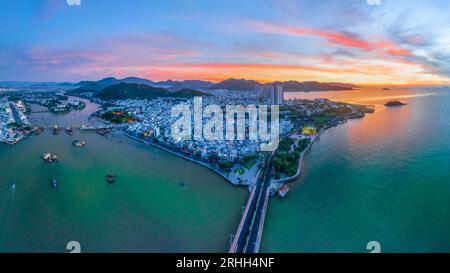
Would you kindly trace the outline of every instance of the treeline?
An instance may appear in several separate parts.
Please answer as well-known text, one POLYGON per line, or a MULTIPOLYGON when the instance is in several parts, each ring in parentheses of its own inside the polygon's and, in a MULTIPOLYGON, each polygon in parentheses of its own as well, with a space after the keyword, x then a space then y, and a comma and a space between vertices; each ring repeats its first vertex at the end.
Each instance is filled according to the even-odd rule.
POLYGON ((298 141, 297 146, 291 138, 287 138, 280 141, 279 148, 276 153, 274 160, 275 179, 280 179, 284 177, 289 177, 293 176, 297 173, 299 161, 301 155, 309 145, 311 142, 309 138, 305 138, 298 141))

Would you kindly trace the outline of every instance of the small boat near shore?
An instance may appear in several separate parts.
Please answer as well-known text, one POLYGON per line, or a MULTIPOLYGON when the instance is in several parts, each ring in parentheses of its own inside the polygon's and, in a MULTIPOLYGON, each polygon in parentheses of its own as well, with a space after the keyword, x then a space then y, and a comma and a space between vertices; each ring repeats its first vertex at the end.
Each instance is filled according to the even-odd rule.
POLYGON ((278 193, 281 198, 285 198, 285 197, 289 191, 289 187, 287 185, 283 185, 278 191, 278 193))
POLYGON ((79 148, 84 147, 86 144, 86 142, 84 141, 74 140, 76 141, 73 141, 72 145, 74 146, 72 147, 79 148))
POLYGON ((59 135, 61 131, 61 128, 56 125, 53 127, 53 135, 59 135))
POLYGON ((36 135, 40 135, 43 131, 44 133, 44 128, 42 127, 34 127, 31 132, 35 134, 36 135))
POLYGON ((66 128, 66 133, 69 135, 73 135, 74 131, 73 132, 73 128, 69 127, 66 128))

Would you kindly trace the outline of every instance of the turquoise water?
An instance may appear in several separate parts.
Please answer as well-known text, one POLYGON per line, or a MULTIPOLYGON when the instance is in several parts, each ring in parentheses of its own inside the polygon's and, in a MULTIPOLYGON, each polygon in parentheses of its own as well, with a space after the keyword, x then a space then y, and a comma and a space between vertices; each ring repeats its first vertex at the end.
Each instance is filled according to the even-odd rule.
MULTIPOLYGON (((248 195, 246 188, 237 188, 207 169, 162 151, 118 135, 106 138, 94 133, 75 132, 73 137, 64 132, 54 137, 49 130, 38 136, 34 136, 14 146, 0 145, 0 252, 68 252, 65 245, 70 241, 79 241, 83 252, 225 252, 231 236, 239 222, 239 216, 248 195), (46 151, 57 154, 61 162, 51 165, 43 162, 41 157, 46 151), (88 144, 82 149, 72 148, 72 141, 76 139, 85 140, 88 144), (105 176, 112 173, 119 175, 114 185, 106 184, 105 176), (49 186, 53 176, 58 180, 58 187, 55 191, 49 186), (16 181, 17 188, 15 192, 11 192, 12 181, 16 181)), ((62 116, 47 114, 33 114, 32 119, 35 124, 46 125, 58 124, 62 126, 87 124, 87 115, 96 109, 95 105, 89 104, 85 110, 62 116)))
MULTIPOLYGON (((0 144, 0 252, 66 252, 67 241, 78 240, 85 252, 225 252, 231 235, 237 227, 248 193, 246 189, 233 187, 215 174, 195 164, 120 136, 104 138, 94 133, 75 133, 74 137, 63 133, 57 137, 48 132, 33 137, 14 146, 0 144), (40 158, 44 152, 57 153, 62 162, 52 165, 44 164, 40 158), (105 175, 115 172, 118 176, 117 184, 109 185, 105 182, 105 175), (71 145, 74 139, 87 140, 87 147, 75 150, 71 145), (54 176, 58 181, 58 190, 50 189, 50 181, 54 176), (11 182, 16 180, 17 188, 15 192, 10 191, 11 182)), ((450 252, 450 142, 450 90, 424 90, 408 90, 301 93, 291 93, 286 96, 307 98, 326 97, 335 100, 374 105, 377 111, 363 119, 354 120, 325 132, 313 146, 304 161, 303 173, 299 180, 290 184, 291 190, 285 200, 274 198, 270 200, 262 244, 262 252, 365 252, 368 241, 379 241, 384 252, 450 252), (386 101, 397 98, 407 102, 408 106, 387 109, 382 106, 386 101)), ((87 122, 87 115, 97 107, 89 103, 85 110, 62 116, 47 114, 33 115, 32 120, 39 124, 68 126, 87 122)))
POLYGON ((407 90, 304 93, 289 94, 289 97, 315 98, 320 96, 342 101, 376 105, 377 112, 360 120, 355 120, 324 132, 306 157, 301 178, 290 186, 291 190, 285 200, 271 200, 267 217, 262 246, 263 252, 365 252, 368 241, 379 241, 383 252, 450 252, 450 91, 441 89, 407 90), (408 103, 405 107, 385 109, 382 105, 389 100, 397 98, 408 103))

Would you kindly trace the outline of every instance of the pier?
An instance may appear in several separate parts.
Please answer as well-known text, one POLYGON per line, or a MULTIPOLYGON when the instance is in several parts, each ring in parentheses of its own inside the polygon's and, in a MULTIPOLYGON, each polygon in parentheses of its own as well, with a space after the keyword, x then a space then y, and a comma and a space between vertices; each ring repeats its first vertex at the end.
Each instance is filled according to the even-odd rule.
POLYGON ((97 126, 81 126, 78 128, 82 131, 89 131, 106 130, 111 130, 115 128, 114 126, 106 125, 101 125, 97 126))
MULTIPOLYGON (((74 129, 78 129, 82 131, 89 131, 108 130, 112 130, 116 128, 115 126, 110 126, 112 125, 106 126, 107 125, 91 126, 86 126, 82 125, 80 126, 69 126, 69 128, 74 129)), ((42 128, 47 130, 48 129, 52 129, 56 127, 52 126, 47 126, 49 125, 41 127, 42 128)), ((60 126, 54 125, 58 127, 60 126)))

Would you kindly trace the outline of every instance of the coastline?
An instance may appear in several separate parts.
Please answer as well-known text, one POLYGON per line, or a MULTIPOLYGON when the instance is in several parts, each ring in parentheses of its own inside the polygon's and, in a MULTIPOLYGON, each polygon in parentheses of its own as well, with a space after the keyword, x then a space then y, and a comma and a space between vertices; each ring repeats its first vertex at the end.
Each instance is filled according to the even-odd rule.
POLYGON ((308 146, 302 153, 298 161, 298 165, 296 174, 290 177, 285 178, 276 180, 274 179, 272 179, 272 183, 279 185, 280 187, 285 184, 291 183, 298 179, 301 175, 303 161, 306 154, 310 149, 322 132, 321 130, 316 136, 312 137, 311 142, 308 146))
MULTIPOLYGON (((290 177, 285 178, 276 180, 274 179, 271 181, 274 185, 277 191, 281 189, 284 185, 294 182, 301 176, 302 166, 305 157, 307 152, 309 152, 309 151, 317 139, 324 132, 333 127, 336 127, 340 125, 344 124, 350 120, 350 119, 346 120, 346 121, 326 127, 319 131, 316 135, 312 137, 311 142, 308 146, 302 153, 298 161, 298 165, 296 174, 290 177)), ((365 118, 365 115, 362 117, 361 118, 365 118)), ((360 119, 358 118, 353 118, 356 119, 360 119)), ((374 111, 372 114, 375 113, 374 111)))
POLYGON ((139 138, 131 135, 127 133, 122 130, 119 130, 120 133, 129 138, 151 146, 162 150, 172 154, 179 157, 200 165, 214 172, 222 177, 227 181, 234 186, 250 186, 245 184, 240 184, 235 181, 231 180, 227 175, 214 168, 207 163, 188 157, 182 154, 157 144, 139 138))

